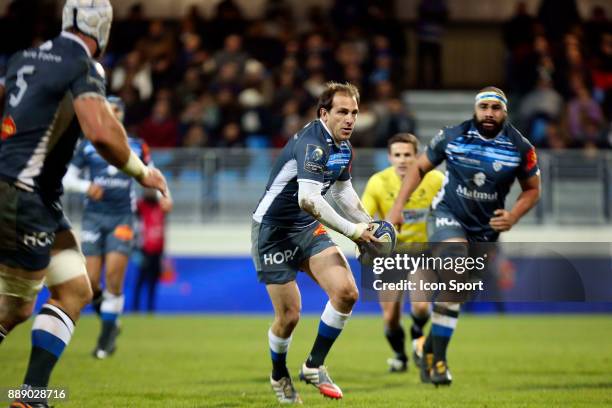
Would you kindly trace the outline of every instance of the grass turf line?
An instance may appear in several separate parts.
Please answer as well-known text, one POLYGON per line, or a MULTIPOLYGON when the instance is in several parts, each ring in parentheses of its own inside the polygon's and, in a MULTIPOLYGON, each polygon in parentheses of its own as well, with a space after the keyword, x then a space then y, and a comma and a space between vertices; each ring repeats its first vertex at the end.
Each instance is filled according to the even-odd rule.
MULTIPOLYGON (((346 398, 334 404, 353 407, 474 407, 611 406, 612 402, 612 325, 609 316, 475 316, 463 315, 449 349, 449 362, 455 382, 449 389, 420 384, 417 371, 412 364, 407 374, 387 374, 385 360, 392 355, 382 333, 382 320, 373 316, 355 316, 337 341, 326 362, 332 377, 343 389, 346 398)), ((268 407, 276 405, 267 379, 271 368, 266 332, 272 317, 258 316, 180 316, 124 316, 116 355, 106 361, 96 361, 90 355, 96 340, 99 324, 93 316, 85 316, 77 325, 74 337, 53 375, 51 387, 64 387, 69 389, 69 402, 55 403, 55 407, 268 407)), ((29 353, 31 320, 15 330, 0 347, 0 387, 17 386, 22 379, 29 353)), ((297 370, 306 357, 316 334, 318 317, 303 317, 294 335, 288 358, 289 369, 297 382, 297 370)), ((298 382, 297 387, 306 405, 314 407, 327 406, 332 403, 320 396, 315 388, 298 382)))

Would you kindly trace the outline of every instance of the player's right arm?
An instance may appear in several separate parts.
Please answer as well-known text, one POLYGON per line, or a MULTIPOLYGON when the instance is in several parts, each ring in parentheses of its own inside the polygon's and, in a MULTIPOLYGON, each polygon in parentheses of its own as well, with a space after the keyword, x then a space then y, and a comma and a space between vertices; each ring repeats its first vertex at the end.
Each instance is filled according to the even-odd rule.
POLYGON ((447 139, 444 128, 432 139, 425 153, 420 154, 415 163, 408 171, 402 182, 400 190, 393 206, 387 215, 386 219, 393 224, 400 227, 404 222, 402 210, 426 174, 445 160, 446 156, 445 149, 446 151, 447 139))
POLYGON ((326 226, 346 236, 352 240, 369 242, 375 240, 368 228, 368 223, 353 223, 340 216, 329 204, 322 195, 323 183, 304 179, 298 179, 298 202, 301 209, 305 211, 326 226))
POLYGON ((156 168, 148 168, 129 147, 125 130, 121 124, 114 115, 108 103, 104 98, 89 94, 85 94, 76 98, 74 102, 74 108, 83 132, 103 158, 110 164, 120 169, 135 179, 143 186, 157 189, 165 195, 167 188, 163 175, 156 168))

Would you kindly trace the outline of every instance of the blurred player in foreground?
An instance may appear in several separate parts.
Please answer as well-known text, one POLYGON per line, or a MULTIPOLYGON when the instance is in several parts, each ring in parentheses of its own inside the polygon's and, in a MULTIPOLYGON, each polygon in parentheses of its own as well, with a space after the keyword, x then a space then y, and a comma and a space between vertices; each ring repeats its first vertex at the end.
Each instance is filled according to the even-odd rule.
MULTIPOLYGON (((464 243, 496 242, 501 232, 508 231, 537 203, 540 195, 540 177, 535 148, 507 120, 507 99, 503 91, 494 87, 486 87, 478 92, 475 98, 475 109, 473 118, 456 126, 444 128, 432 140, 425 154, 421 154, 404 179, 396 201, 387 217, 389 221, 399 225, 405 221, 401 211, 425 175, 446 160, 447 170, 443 188, 435 199, 428 220, 429 242, 464 243), (515 179, 519 180, 522 191, 510 212, 505 209, 505 199, 515 179)), ((434 302, 431 330, 424 345, 424 358, 421 365, 421 377, 424 382, 431 382, 436 385, 451 384, 452 378, 447 364, 446 351, 459 317, 460 303, 452 302, 434 302)), ((468 253, 458 254, 453 252, 433 254, 440 257, 468 256, 468 253)), ((440 246, 444 252, 450 246, 440 246)), ((467 245, 462 245, 463 250, 468 251, 467 245)))
MULTIPOLYGON (((86 194, 81 233, 81 246, 86 259, 87 270, 93 291, 93 306, 101 318, 102 326, 93 355, 100 360, 114 353, 116 338, 119 333, 119 318, 124 308, 124 297, 123 288, 125 275, 134 239, 134 216, 136 201, 134 185, 131 178, 104 160, 89 140, 84 140, 79 146, 63 181, 66 191, 78 192, 86 194), (101 289, 101 273, 105 267, 105 291, 101 289)), ((146 165, 152 165, 148 146, 140 139, 129 137, 128 142, 131 148, 146 165)), ((107 98, 117 119, 122 123, 124 116, 124 104, 120 98, 112 96, 107 98)), ((170 208, 171 202, 169 197, 164 197, 162 207, 170 208)))
MULTIPOLYGON (((16 326, 32 314, 36 298, 44 283, 48 286, 51 295, 34 320, 32 330, 32 349, 23 388, 47 387, 52 370, 72 336, 81 309, 91 301, 92 293, 82 252, 61 207, 62 179, 73 154, 81 130, 106 160, 147 187, 153 187, 165 193, 167 184, 159 170, 148 169, 129 147, 124 128, 114 115, 105 97, 103 69, 93 58, 100 56, 106 46, 112 20, 112 8, 108 0, 95 0, 84 2, 69 0, 64 5, 62 34, 36 48, 18 52, 9 60, 6 81, 6 100, 0 140, 0 341, 16 326)), ((46 407, 46 401, 33 402, 15 401, 11 407, 46 407)))
POLYGON ((311 122, 296 134, 285 146, 273 167, 265 192, 253 215, 252 240, 252 253, 259 280, 265 284, 275 311, 275 319, 268 333, 273 369, 269 380, 280 403, 300 403, 301 400, 294 387, 285 362, 293 331, 299 321, 301 306, 300 292, 295 280, 299 269, 308 273, 330 298, 321 317, 317 336, 309 356, 300 369, 300 379, 317 387, 324 396, 337 399, 342 398, 342 391, 331 379, 324 364, 325 358, 350 316, 358 295, 357 287, 346 259, 329 237, 323 224, 355 241, 377 241, 367 227, 370 219, 351 183, 352 148, 349 141, 358 115, 359 92, 353 85, 328 83, 318 102, 317 113, 318 119, 311 122), (349 219, 340 216, 327 202, 323 196, 330 188, 333 198, 349 219))
MULTIPOLYGON (((402 180, 415 162, 418 148, 418 140, 413 134, 402 133, 391 137, 388 141, 388 159, 392 166, 375 174, 369 179, 362 197, 363 204, 368 212, 373 218, 376 214, 384 219, 394 203, 401 186, 402 180)), ((410 199, 403 208, 403 214, 406 222, 398 232, 398 252, 409 251, 413 249, 411 244, 427 242, 426 221, 430 206, 434 197, 439 191, 444 178, 443 174, 434 169, 425 176, 410 199)), ((385 327, 385 335, 392 349, 395 353, 395 357, 387 360, 391 372, 402 372, 407 370, 408 357, 405 350, 405 332, 400 322, 403 302, 401 298, 403 292, 398 292, 396 300, 391 301, 384 296, 381 302, 385 327)), ((414 301, 411 304, 411 315, 413 323, 410 330, 415 364, 420 364, 416 344, 424 341, 423 329, 429 318, 430 312, 428 302, 414 301)))

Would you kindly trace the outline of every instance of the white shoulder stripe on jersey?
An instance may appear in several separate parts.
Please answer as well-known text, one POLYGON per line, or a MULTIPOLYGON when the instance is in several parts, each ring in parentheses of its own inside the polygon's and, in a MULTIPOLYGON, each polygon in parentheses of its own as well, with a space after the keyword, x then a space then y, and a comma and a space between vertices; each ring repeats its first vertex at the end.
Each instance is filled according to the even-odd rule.
POLYGON ((35 184, 34 179, 39 176, 49 153, 59 140, 70 124, 74 116, 74 111, 72 107, 71 93, 67 92, 56 110, 51 123, 40 140, 29 159, 26 165, 17 176, 17 180, 21 183, 35 189, 35 184))
POLYGON ((258 222, 261 223, 265 215, 275 199, 283 190, 291 179, 297 176, 297 163, 295 159, 291 159, 285 163, 274 179, 270 187, 266 192, 253 215, 253 219, 258 222))
POLYGON ((53 124, 40 140, 33 152, 24 169, 19 174, 17 177, 18 182, 33 188, 35 187, 34 178, 39 175, 44 163, 47 153, 48 146, 53 127, 53 124))
POLYGON ((439 203, 443 200, 445 192, 445 188, 449 181, 449 174, 447 170, 445 173, 445 177, 442 185, 432 202, 432 209, 435 210, 439 203))

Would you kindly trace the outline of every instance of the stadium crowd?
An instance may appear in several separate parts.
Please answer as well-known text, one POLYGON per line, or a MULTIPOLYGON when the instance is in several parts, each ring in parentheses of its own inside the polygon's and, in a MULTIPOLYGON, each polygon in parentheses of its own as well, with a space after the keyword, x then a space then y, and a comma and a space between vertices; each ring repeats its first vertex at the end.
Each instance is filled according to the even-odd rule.
MULTIPOLYGON (((404 25, 393 16, 393 1, 336 1, 328 13, 317 7, 311 8, 306 19, 297 19, 284 0, 268 0, 264 18, 249 21, 234 0, 223 0, 217 6, 212 19, 205 19, 194 5, 180 21, 147 18, 145 2, 132 6, 128 16, 114 22, 109 48, 103 59, 110 91, 126 101, 126 126, 154 147, 257 147, 280 146, 315 115, 312 108, 326 80, 349 81, 358 86, 362 95, 360 119, 352 140, 356 146, 383 147, 389 137, 398 132, 415 132, 417 124, 401 95, 409 88, 406 59, 415 57, 408 48, 404 25)), ((502 28, 508 53, 506 88, 510 96, 512 119, 536 146, 554 149, 577 148, 609 148, 612 144, 612 24, 601 7, 595 7, 587 21, 580 21, 575 0, 557 1, 541 0, 537 16, 530 15, 524 3, 518 1, 516 13, 502 28)), ((446 0, 421 1, 417 26, 418 54, 432 58, 433 81, 416 81, 430 88, 440 88, 439 59, 435 46, 421 44, 423 39, 443 43, 444 27, 449 18, 446 0)), ((35 43, 52 36, 58 25, 46 19, 53 1, 42 1, 38 11, 41 17, 24 26, 20 17, 26 2, 13 1, 9 6, 0 26, 0 38, 28 38, 35 43)), ((29 44, 4 41, 0 49, 0 59, 29 44)))

